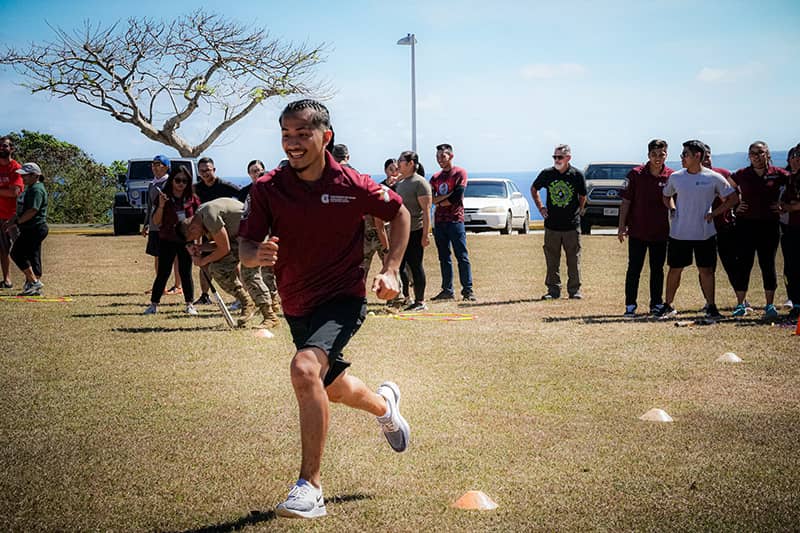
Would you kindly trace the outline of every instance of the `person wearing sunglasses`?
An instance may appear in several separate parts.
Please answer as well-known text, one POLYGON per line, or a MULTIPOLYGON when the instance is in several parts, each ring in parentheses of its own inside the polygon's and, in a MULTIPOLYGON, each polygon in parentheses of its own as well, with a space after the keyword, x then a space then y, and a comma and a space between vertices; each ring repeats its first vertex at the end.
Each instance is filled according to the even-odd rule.
POLYGON ((738 185, 740 202, 736 209, 737 274, 734 289, 737 299, 737 305, 733 312, 733 317, 741 317, 747 314, 746 298, 752 269, 757 254, 765 297, 764 319, 774 319, 779 316, 774 304, 774 299, 777 282, 775 260, 780 240, 780 201, 781 188, 786 185, 788 174, 785 169, 773 165, 768 145, 762 141, 755 141, 748 147, 749 166, 736 171, 730 178, 738 185))
POLYGON ((159 246, 158 271, 151 290, 151 302, 143 314, 157 314, 159 303, 174 263, 177 256, 180 278, 183 285, 183 294, 186 305, 186 313, 193 315, 198 314, 193 304, 194 288, 192 277, 192 259, 185 246, 185 241, 177 234, 176 227, 179 222, 194 215, 200 204, 199 198, 192 192, 191 172, 187 166, 179 165, 177 169, 173 169, 159 194, 158 201, 152 219, 159 227, 159 246))
POLYGON ((545 231, 543 248, 546 262, 546 272, 545 283, 547 290, 542 300, 560 299, 562 285, 560 276, 561 248, 565 251, 568 274, 567 290, 570 299, 581 299, 580 259, 581 253, 580 230, 580 217, 584 211, 587 192, 585 178, 582 172, 571 165, 571 149, 569 145, 561 144, 555 147, 553 157, 553 166, 541 171, 531 186, 531 195, 544 220, 545 231), (540 188, 546 190, 546 207, 542 202, 539 192, 540 188))
POLYGON ((701 289, 706 301, 706 316, 715 319, 722 318, 715 303, 715 271, 717 258, 716 239, 716 229, 712 220, 735 205, 738 200, 736 191, 723 176, 703 166, 707 146, 700 140, 690 140, 683 143, 683 150, 681 154, 682 169, 671 174, 663 191, 663 203, 671 212, 671 221, 667 251, 667 261, 669 268, 667 275, 665 301, 658 315, 662 320, 677 316, 673 303, 680 282, 683 269, 692 264, 693 258, 699 272, 701 289), (712 205, 716 197, 722 198, 722 203, 712 210, 712 205))

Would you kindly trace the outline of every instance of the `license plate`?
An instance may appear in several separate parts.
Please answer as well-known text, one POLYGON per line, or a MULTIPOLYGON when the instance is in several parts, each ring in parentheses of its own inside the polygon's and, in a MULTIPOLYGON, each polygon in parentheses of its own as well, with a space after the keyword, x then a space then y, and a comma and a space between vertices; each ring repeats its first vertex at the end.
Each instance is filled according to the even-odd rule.
POLYGON ((603 212, 604 216, 618 216, 619 212, 619 208, 604 208, 603 212))

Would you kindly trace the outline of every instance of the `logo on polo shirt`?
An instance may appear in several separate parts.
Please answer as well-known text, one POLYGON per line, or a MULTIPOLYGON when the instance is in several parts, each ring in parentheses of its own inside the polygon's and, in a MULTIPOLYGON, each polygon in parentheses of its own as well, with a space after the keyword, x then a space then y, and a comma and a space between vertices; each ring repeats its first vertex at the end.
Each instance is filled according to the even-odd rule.
POLYGON ((447 183, 441 183, 438 187, 438 193, 439 195, 443 195, 448 194, 449 190, 448 185, 447 183))
POLYGON ((338 203, 346 204, 356 199, 357 198, 353 196, 339 195, 331 195, 326 193, 321 195, 321 201, 323 204, 338 203))

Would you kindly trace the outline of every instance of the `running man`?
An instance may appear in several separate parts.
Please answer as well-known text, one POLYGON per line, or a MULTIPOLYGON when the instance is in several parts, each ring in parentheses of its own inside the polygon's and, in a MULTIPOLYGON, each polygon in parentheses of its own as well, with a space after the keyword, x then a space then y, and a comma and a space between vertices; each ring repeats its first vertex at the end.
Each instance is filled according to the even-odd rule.
POLYGON ((288 165, 270 172, 252 186, 250 200, 240 224, 240 258, 244 267, 274 266, 284 311, 297 350, 290 364, 291 380, 299 407, 302 456, 299 478, 285 501, 277 506, 276 515, 285 517, 314 518, 326 515, 321 485, 321 460, 328 430, 330 401, 374 414, 391 447, 398 452, 404 451, 409 444, 410 428, 399 412, 400 391, 394 382, 383 382, 374 393, 360 380, 345 371, 351 365, 343 357, 342 350, 361 325, 366 315, 366 291, 362 267, 364 230, 363 215, 369 214, 392 223, 388 253, 382 269, 372 282, 372 292, 385 301, 398 295, 397 274, 409 235, 410 217, 397 194, 381 187, 372 180, 338 164, 325 149, 333 136, 328 109, 317 101, 305 99, 290 103, 281 114, 282 147, 288 159, 288 165))

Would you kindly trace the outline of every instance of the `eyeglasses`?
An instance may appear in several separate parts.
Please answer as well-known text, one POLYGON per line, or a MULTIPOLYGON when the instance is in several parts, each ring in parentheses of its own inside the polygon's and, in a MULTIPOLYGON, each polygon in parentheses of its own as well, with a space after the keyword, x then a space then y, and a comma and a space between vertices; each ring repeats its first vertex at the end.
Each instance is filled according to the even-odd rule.
POLYGON ((685 158, 690 157, 696 155, 692 153, 692 152, 684 150, 680 155, 681 158, 685 158))
POLYGON ((216 169, 212 168, 200 168, 199 171, 201 173, 213 172, 216 169))
POLYGON ((765 151, 750 151, 749 154, 749 156, 760 156, 765 155, 768 153, 765 151))
POLYGON ((173 183, 180 184, 188 184, 189 182, 189 180, 185 179, 175 179, 174 178, 173 183))
POLYGON ((566 158, 568 156, 562 155, 554 155, 552 156, 553 160, 562 160, 566 158))
POLYGON ((151 166, 167 166, 162 163, 157 161, 153 161, 151 164, 151 166))

